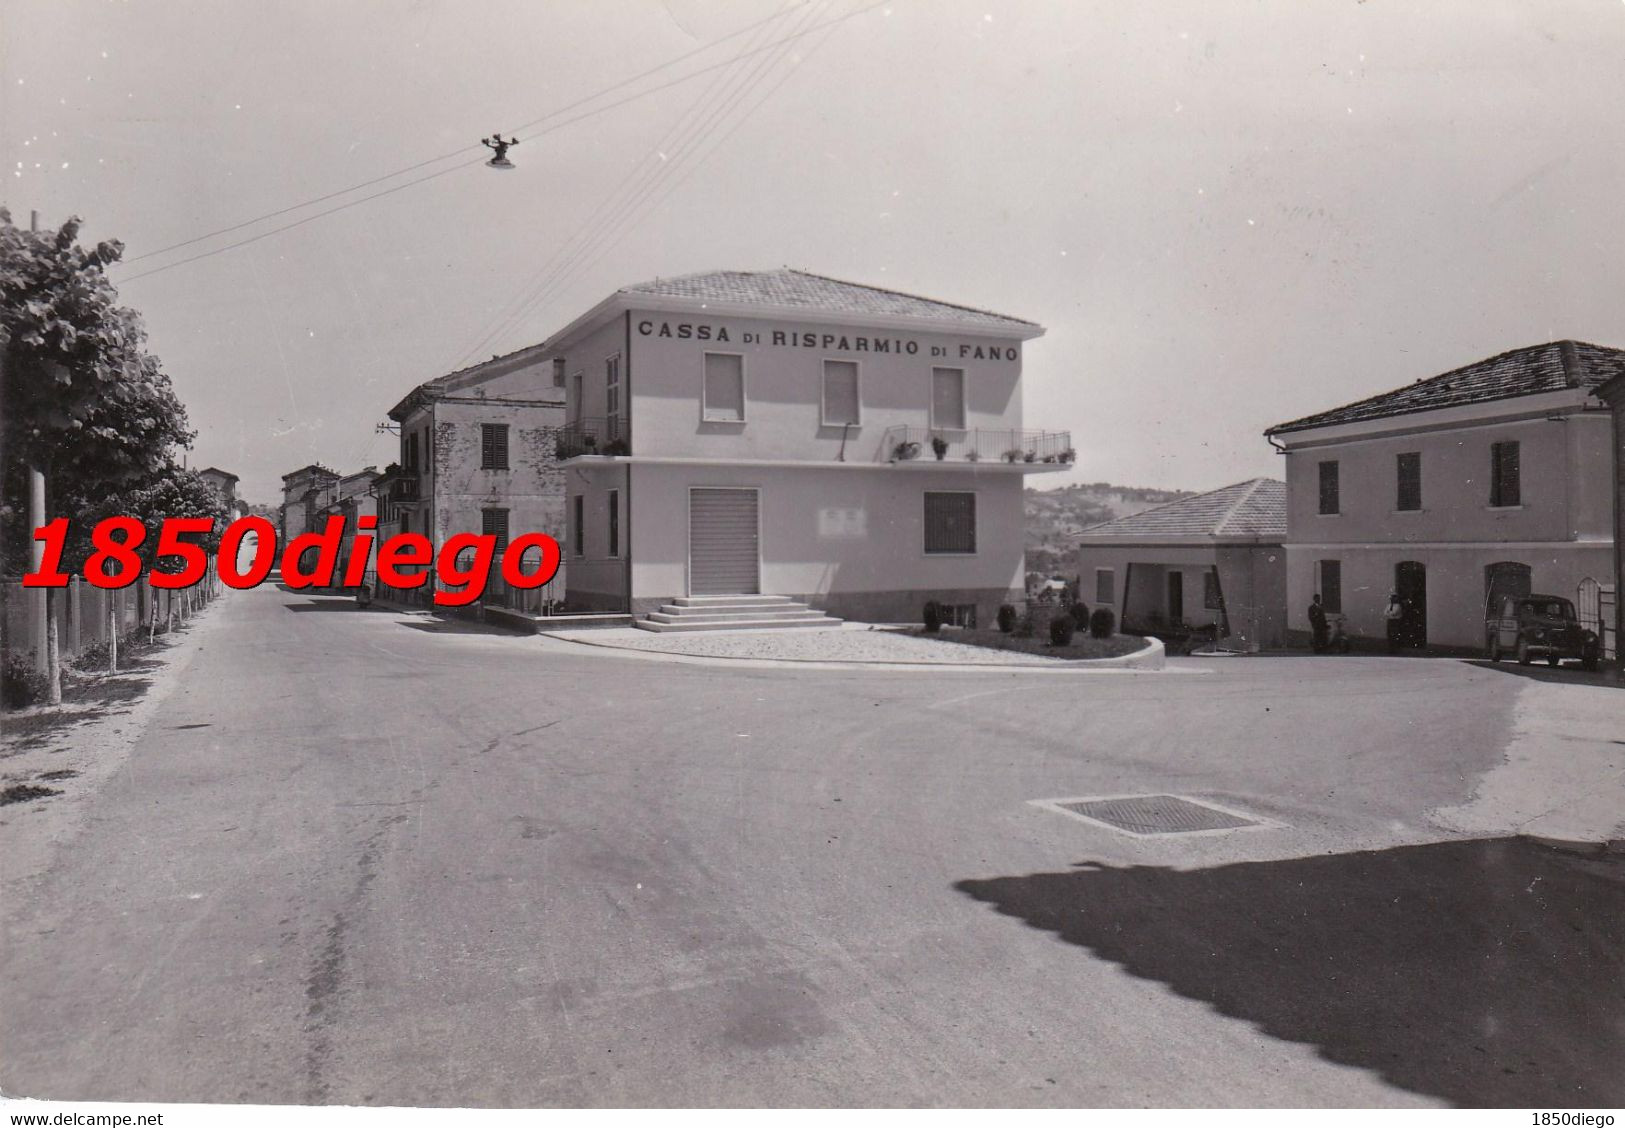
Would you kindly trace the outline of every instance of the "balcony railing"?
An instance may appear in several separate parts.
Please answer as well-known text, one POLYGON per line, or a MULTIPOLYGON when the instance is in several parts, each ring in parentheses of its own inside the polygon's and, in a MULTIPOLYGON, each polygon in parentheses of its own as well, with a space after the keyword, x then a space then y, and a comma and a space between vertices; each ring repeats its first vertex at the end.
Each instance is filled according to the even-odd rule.
POLYGON ((411 502, 419 500, 420 479, 416 473, 404 473, 399 475, 393 480, 389 493, 390 500, 398 502, 411 502))
POLYGON ((557 457, 561 460, 586 455, 630 455, 630 432, 621 417, 583 418, 575 420, 559 430, 557 434, 557 457))
POLYGON ((1076 460, 1069 433, 1032 430, 974 429, 944 432, 916 426, 892 426, 884 432, 878 454, 878 461, 897 462, 914 460, 960 462, 988 462, 1065 465, 1076 460))

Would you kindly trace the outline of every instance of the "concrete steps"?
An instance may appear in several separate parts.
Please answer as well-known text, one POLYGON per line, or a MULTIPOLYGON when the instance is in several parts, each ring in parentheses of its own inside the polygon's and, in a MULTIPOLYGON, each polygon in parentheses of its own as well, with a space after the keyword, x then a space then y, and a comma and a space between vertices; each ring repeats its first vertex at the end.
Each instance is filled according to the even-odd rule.
POLYGON ((742 595, 738 596, 701 596, 679 597, 632 624, 640 629, 663 633, 729 630, 745 630, 837 626, 841 621, 784 596, 742 595))

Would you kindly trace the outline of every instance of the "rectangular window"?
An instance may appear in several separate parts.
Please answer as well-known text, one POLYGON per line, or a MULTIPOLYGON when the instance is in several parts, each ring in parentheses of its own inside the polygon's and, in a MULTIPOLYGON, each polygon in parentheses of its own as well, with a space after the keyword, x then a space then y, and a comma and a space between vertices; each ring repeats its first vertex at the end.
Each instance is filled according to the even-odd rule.
POLYGON ((619 536, 619 517, 618 490, 611 490, 607 492, 608 544, 608 556, 613 557, 619 557, 620 553, 619 536))
POLYGON ((481 510, 482 522, 482 535, 496 537, 495 547, 498 553, 504 550, 508 543, 509 527, 509 510, 505 508, 485 508, 481 510))
POLYGON ((573 554, 578 557, 584 556, 585 539, 584 532, 584 495, 578 494, 573 498, 572 528, 573 554))
POLYGON ((606 377, 606 416, 609 421, 609 435, 611 439, 618 437, 619 433, 618 422, 621 411, 620 362, 619 355, 606 359, 605 365, 606 377))
POLYGON ((1322 598, 1322 606, 1327 613, 1341 613, 1341 567, 1340 560, 1318 560, 1317 564, 1316 587, 1322 598))
POLYGON ((858 366, 855 362, 831 360, 824 360, 823 365, 822 424, 826 426, 858 425, 860 421, 860 403, 858 366))
POLYGON ((925 521, 924 550, 927 554, 974 554, 976 550, 975 507, 976 495, 971 492, 925 492, 924 497, 924 517, 925 521))
POLYGON ((406 438, 406 447, 404 455, 405 469, 414 472, 418 471, 420 467, 419 435, 415 432, 406 438))
POLYGON ((1095 573, 1095 599, 1097 603, 1114 604, 1115 569, 1107 568, 1096 568, 1095 573))
POLYGON ((1205 610, 1216 611, 1222 610, 1222 600, 1219 576, 1215 571, 1210 570, 1204 574, 1203 605, 1205 610))
POLYGON ((485 470, 509 470, 508 434, 509 424, 481 424, 481 468, 485 470))
POLYGON ((1419 452, 1399 453, 1396 457, 1397 490, 1396 509, 1400 511, 1419 511, 1422 507, 1421 457, 1419 452))
POLYGON ((965 411, 965 375, 963 369, 951 368, 932 368, 932 392, 930 424, 933 429, 964 430, 966 426, 965 411))
POLYGON ((704 380, 702 414, 703 420, 719 422, 742 422, 745 418, 745 399, 743 357, 737 354, 704 353, 704 380))
POLYGON ((1512 507, 1521 505, 1520 445, 1517 440, 1492 443, 1492 473, 1490 506, 1495 507, 1512 507))
POLYGON ((1322 461, 1318 463, 1319 473, 1319 513, 1323 515, 1332 515, 1340 513, 1339 465, 1338 461, 1322 461))
POLYGON ((553 379, 553 387, 561 389, 566 387, 566 357, 557 357, 552 359, 553 379))
POLYGON ((571 381, 572 385, 570 394, 568 398, 567 415, 571 421, 580 421, 584 407, 583 400, 584 388, 583 373, 578 371, 572 374, 571 381))
POLYGON ((411 511, 407 509, 403 508, 399 514, 400 534, 406 534, 411 532, 411 511))

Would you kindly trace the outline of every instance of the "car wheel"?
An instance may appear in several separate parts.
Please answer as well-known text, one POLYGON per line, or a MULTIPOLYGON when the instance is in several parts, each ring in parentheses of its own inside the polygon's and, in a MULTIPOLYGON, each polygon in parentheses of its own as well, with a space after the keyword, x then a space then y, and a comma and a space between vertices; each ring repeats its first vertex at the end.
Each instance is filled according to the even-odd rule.
POLYGON ((1552 655, 1548 655, 1547 659, 1548 665, 1554 668, 1558 667, 1560 664, 1560 657, 1554 654, 1552 655))
POLYGON ((1599 658, 1594 652, 1583 656, 1581 663, 1582 669, 1588 672, 1596 672, 1599 667, 1599 658))
POLYGON ((1528 666, 1531 662, 1531 656, 1529 650, 1528 645, 1525 641, 1520 640, 1517 646, 1516 659, 1519 665, 1528 666))

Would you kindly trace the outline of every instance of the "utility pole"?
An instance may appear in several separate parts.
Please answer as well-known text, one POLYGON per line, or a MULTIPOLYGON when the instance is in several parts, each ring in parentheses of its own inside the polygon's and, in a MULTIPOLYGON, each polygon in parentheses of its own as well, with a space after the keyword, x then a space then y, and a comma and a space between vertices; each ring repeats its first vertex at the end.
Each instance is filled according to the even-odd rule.
MULTIPOLYGON (((53 705, 61 704, 61 685, 55 588, 43 588, 36 615, 36 666, 46 675, 48 687, 48 702, 53 705)), ((30 533, 46 525, 46 480, 42 471, 32 464, 28 470, 30 533)), ((34 540, 32 547, 32 570, 37 574, 44 564, 44 541, 34 540)), ((39 231, 39 212, 31 209, 31 234, 39 231)))

